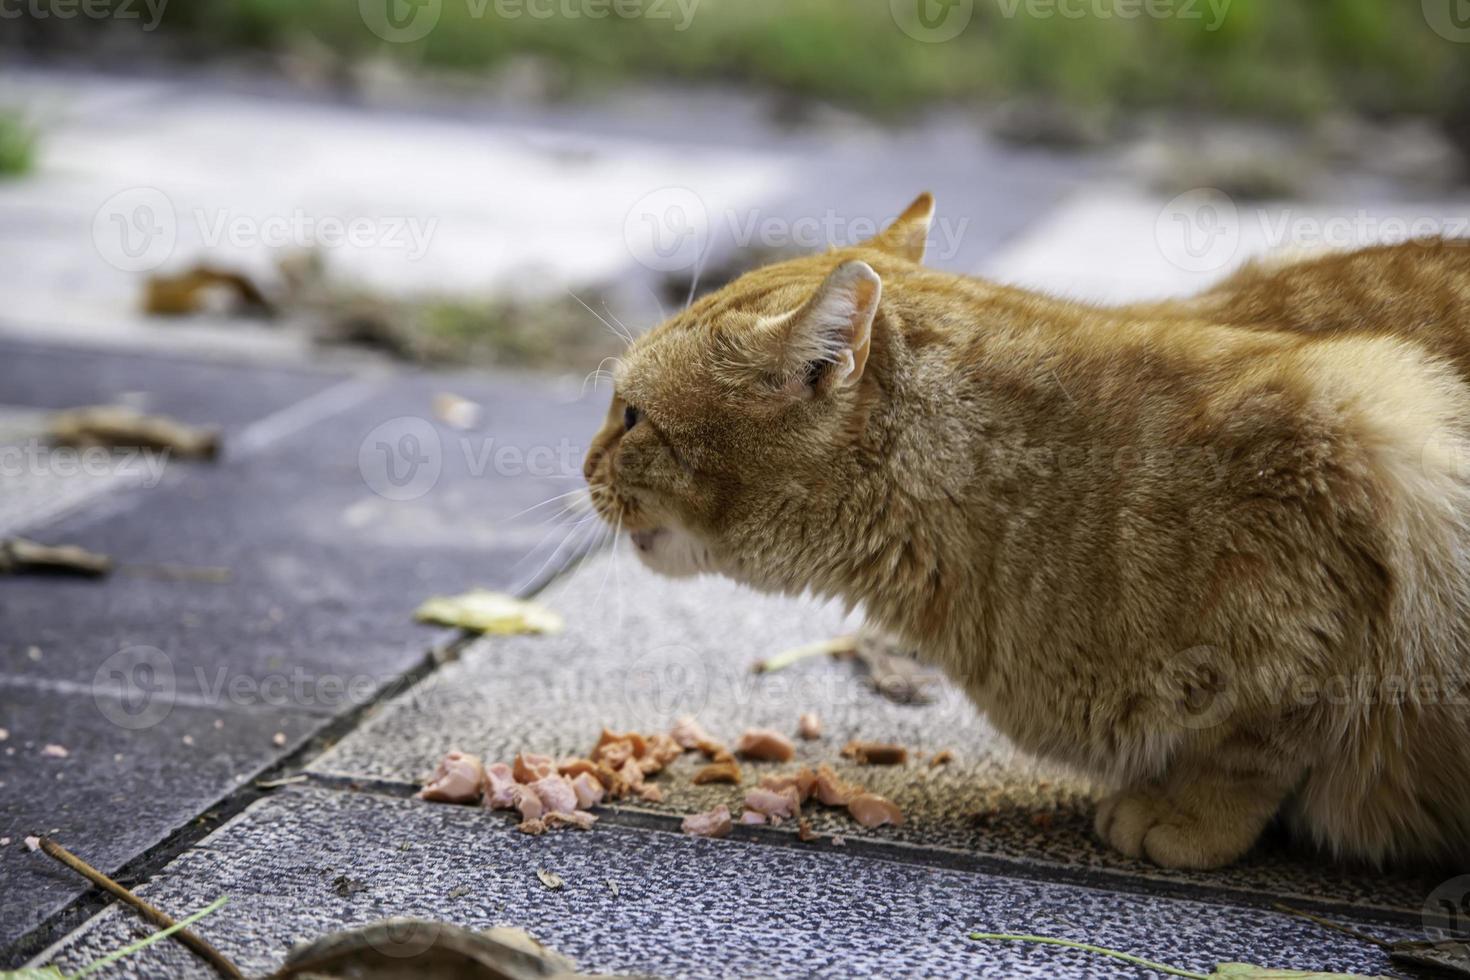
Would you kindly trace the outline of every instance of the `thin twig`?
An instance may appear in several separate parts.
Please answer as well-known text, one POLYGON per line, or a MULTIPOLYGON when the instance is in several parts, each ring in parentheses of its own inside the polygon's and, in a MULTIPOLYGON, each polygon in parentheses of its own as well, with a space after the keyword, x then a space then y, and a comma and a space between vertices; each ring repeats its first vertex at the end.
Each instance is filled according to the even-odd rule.
POLYGON ((1113 949, 1075 941, 1048 937, 1018 934, 984 933, 970 933, 971 940, 987 940, 1035 943, 1071 948, 1109 957, 1167 974, 1187 978, 1187 980, 1210 980, 1209 976, 1160 963, 1113 949))
POLYGON ((222 896, 206 907, 194 913, 172 926, 154 933, 122 949, 113 952, 94 961, 75 973, 69 976, 67 980, 77 980, 100 970, 114 962, 140 951, 170 936, 183 931, 190 925, 211 914, 226 904, 229 898, 222 896))
MULTIPOLYGON (((1374 945, 1388 951, 1406 948, 1405 944, 1390 942, 1302 910, 1297 909, 1278 902, 1273 904, 1273 908, 1281 912, 1302 918, 1324 927, 1374 945)), ((1413 942, 1409 945, 1416 948, 1433 944, 1413 942)))
MULTIPOLYGON (((137 896, 128 889, 49 838, 41 837, 39 846, 46 854, 70 868, 130 906, 155 925, 164 928, 172 928, 178 924, 173 918, 137 896)), ((226 980, 244 980, 244 975, 227 958, 208 942, 186 929, 182 929, 174 936, 180 942, 209 963, 226 980)))

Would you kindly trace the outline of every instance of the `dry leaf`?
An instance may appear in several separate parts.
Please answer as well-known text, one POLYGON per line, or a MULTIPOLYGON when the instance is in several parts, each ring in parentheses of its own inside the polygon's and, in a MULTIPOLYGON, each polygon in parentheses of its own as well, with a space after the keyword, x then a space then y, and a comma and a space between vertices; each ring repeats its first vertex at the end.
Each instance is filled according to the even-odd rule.
POLYGON ((563 888, 565 883, 560 876, 553 872, 542 869, 536 872, 537 876, 545 887, 550 890, 557 890, 563 888))
POLYGON ((560 632, 564 623, 559 615, 543 606, 502 593, 485 590, 474 590, 457 596, 429 598, 414 613, 417 621, 458 627, 476 632, 498 635, 526 634, 550 634, 560 632))

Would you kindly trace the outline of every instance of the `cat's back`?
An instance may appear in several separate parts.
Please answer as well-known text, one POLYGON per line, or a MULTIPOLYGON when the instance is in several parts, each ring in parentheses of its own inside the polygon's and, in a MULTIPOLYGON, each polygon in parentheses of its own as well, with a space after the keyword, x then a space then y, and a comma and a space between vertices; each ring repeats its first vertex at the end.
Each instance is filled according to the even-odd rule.
POLYGON ((1450 361, 1462 377, 1470 380, 1470 239, 1434 238, 1285 260, 1268 258, 1246 266, 1220 284, 1190 300, 1157 306, 1156 311, 1203 318, 1217 324, 1258 329, 1282 330, 1334 338, 1349 336, 1390 336, 1415 343, 1450 361))

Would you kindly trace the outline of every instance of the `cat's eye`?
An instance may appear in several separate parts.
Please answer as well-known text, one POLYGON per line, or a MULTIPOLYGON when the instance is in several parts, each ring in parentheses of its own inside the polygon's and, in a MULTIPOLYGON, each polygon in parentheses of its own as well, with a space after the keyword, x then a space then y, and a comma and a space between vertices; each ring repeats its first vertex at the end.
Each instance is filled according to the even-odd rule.
POLYGON ((627 405, 625 409, 623 418, 625 431, 633 429, 636 425, 641 417, 641 412, 635 406, 627 405))

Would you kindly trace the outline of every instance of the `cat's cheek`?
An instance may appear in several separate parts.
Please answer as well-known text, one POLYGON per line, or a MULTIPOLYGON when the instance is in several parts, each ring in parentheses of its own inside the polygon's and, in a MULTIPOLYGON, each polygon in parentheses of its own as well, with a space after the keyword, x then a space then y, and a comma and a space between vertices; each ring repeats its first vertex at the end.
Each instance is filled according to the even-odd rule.
POLYGON ((641 562, 652 571, 670 578, 684 578, 696 576, 710 571, 707 551, 689 536, 680 532, 662 529, 645 544, 635 546, 633 550, 641 562))

